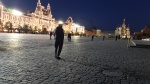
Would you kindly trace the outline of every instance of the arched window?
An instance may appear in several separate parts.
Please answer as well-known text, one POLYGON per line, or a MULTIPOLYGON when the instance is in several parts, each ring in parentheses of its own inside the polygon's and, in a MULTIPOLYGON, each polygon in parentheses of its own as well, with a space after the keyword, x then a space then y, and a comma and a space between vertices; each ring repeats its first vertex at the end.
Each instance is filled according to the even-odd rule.
POLYGON ((21 21, 20 19, 21 23, 23 20, 23 19, 24 18, 20 17, 21 21))
POLYGON ((7 15, 5 13, 4 19, 7 19, 7 15))
POLYGON ((10 21, 12 18, 12 14, 10 17, 10 21))

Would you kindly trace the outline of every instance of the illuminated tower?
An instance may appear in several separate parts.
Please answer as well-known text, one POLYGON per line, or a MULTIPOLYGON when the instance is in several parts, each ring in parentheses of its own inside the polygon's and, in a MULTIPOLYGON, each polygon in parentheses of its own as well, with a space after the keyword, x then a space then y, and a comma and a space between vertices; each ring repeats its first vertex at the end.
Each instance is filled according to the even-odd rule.
POLYGON ((126 28, 125 19, 123 20, 122 29, 122 35, 121 35, 124 39, 126 36, 126 28))
POLYGON ((127 28, 126 27, 126 32, 127 38, 130 38, 130 29, 129 24, 127 28))
POLYGON ((66 33, 69 33, 71 30, 73 24, 73 20, 72 17, 69 17, 66 22, 68 25, 67 27, 66 25, 66 33))
POLYGON ((127 27, 126 28, 126 23, 124 18, 122 25, 122 26, 116 28, 115 33, 115 35, 120 35, 122 39, 123 38, 130 38, 130 30, 129 26, 127 27))
POLYGON ((126 27, 125 18, 123 21, 122 28, 125 29, 126 29, 126 27))
POLYGON ((48 2, 47 9, 47 14, 51 14, 50 5, 48 2))
POLYGON ((52 17, 50 5, 48 2, 47 9, 47 14, 51 19, 52 17))
POLYGON ((42 6, 40 0, 38 0, 37 5, 35 12, 37 14, 42 14, 42 6))

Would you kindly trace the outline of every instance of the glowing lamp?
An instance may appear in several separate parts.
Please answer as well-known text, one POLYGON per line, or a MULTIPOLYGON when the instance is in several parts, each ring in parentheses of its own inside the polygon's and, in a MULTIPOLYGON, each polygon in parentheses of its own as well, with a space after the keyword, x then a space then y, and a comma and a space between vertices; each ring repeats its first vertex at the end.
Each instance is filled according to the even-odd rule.
POLYGON ((79 27, 80 25, 79 24, 75 24, 75 27, 79 27))
POLYGON ((58 24, 63 24, 63 21, 59 21, 58 24))
POLYGON ((21 16, 23 13, 17 10, 12 10, 12 14, 19 16, 21 16))

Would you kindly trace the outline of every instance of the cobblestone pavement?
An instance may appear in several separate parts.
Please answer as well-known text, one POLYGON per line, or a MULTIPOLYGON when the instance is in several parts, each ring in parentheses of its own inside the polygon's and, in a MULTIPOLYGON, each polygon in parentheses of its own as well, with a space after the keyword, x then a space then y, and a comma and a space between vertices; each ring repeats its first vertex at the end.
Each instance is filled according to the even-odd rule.
POLYGON ((54 54, 54 40, 49 40, 49 35, 21 34, 12 34, 0 33, 0 84, 150 84, 150 50, 146 48, 127 47, 127 40, 116 41, 113 39, 107 39, 104 41, 102 41, 102 38, 94 38, 94 41, 91 41, 91 37, 72 37, 72 42, 67 42, 66 36, 60 60, 55 59, 54 54))

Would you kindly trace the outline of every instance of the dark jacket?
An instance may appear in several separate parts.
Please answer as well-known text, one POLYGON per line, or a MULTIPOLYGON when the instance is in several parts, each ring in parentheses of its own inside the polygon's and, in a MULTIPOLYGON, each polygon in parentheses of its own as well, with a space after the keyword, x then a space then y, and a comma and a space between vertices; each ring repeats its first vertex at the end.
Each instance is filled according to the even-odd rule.
POLYGON ((64 31, 62 27, 62 25, 59 25, 56 29, 54 33, 55 39, 55 40, 59 42, 63 42, 64 38, 64 31))

